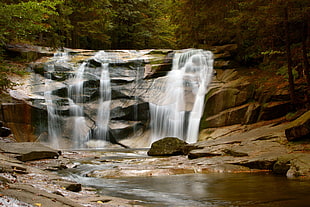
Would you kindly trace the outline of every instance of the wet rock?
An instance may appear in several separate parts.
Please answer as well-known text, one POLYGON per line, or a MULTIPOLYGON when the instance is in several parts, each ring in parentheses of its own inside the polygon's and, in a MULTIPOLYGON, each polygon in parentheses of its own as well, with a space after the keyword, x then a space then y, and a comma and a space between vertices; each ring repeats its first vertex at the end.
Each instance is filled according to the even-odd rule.
POLYGON ((300 154, 300 156, 298 156, 294 159, 290 161, 291 166, 289 170, 287 171, 286 176, 289 178, 305 178, 309 179, 310 177, 310 155, 308 154, 300 154))
POLYGON ((244 166, 231 164, 218 164, 220 165, 215 165, 210 167, 208 170, 208 171, 213 172, 222 173, 226 172, 231 173, 250 172, 251 171, 250 168, 244 166))
POLYGON ((285 155, 279 157, 277 161, 274 165, 273 168, 273 172, 277 174, 280 174, 285 175, 289 178, 296 178, 300 177, 301 178, 305 178, 309 179, 310 177, 310 154, 298 153, 294 153, 285 155))
POLYGON ((287 172, 290 168, 291 167, 290 160, 293 159, 291 155, 284 155, 286 156, 279 157, 276 163, 274 164, 273 169, 272 171, 276 174, 286 175, 287 172))
POLYGON ((305 113, 300 117, 294 121, 290 124, 289 128, 286 129, 285 132, 287 140, 291 141, 300 139, 308 137, 309 139, 310 133, 310 111, 309 111, 305 113))
POLYGON ((162 139, 161 139, 153 143, 152 144, 150 150, 146 153, 150 156, 167 156, 180 155, 184 154, 183 148, 187 145, 187 143, 177 138, 171 137, 167 137, 162 139))
POLYGON ((17 159, 21 161, 27 161, 43 159, 52 159, 56 158, 60 155, 60 151, 55 150, 40 143, 24 142, 20 142, 22 143, 0 143, 0 149, 2 152, 14 154, 17 159))

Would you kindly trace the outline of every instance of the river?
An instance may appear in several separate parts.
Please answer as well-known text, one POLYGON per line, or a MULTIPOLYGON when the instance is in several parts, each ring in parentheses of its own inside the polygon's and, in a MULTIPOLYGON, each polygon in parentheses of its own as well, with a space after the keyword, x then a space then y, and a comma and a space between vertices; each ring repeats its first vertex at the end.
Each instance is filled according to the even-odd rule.
POLYGON ((97 170, 107 170, 124 165, 134 159, 154 159, 146 156, 143 149, 132 152, 108 150, 99 152, 102 156, 98 156, 94 159, 90 160, 89 158, 80 160, 76 163, 76 167, 61 172, 62 175, 70 178, 84 185, 96 188, 99 194, 118 197, 135 200, 141 205, 150 207, 177 206, 195 207, 204 206, 262 206, 275 207, 308 206, 310 201, 309 195, 310 189, 310 182, 305 180, 296 180, 288 179, 283 176, 276 176, 270 172, 256 173, 219 173, 197 174, 190 174, 155 176, 100 178, 86 176, 88 173, 97 170))

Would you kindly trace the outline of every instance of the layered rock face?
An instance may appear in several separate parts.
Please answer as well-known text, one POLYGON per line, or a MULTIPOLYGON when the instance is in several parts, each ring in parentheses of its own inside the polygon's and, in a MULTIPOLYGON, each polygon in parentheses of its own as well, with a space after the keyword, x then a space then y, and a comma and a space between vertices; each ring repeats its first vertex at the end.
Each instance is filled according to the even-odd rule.
POLYGON ((30 64, 31 74, 21 81, 21 86, 10 93, 18 101, 14 103, 2 104, 1 108, 4 122, 11 128, 18 141, 43 141, 54 142, 50 139, 62 137, 57 143, 51 143, 55 147, 66 147, 73 140, 75 147, 85 146, 85 142, 104 136, 108 136, 108 141, 118 144, 120 140, 141 134, 149 127, 149 103, 156 101, 163 88, 165 76, 172 66, 172 59, 174 51, 168 50, 122 51, 101 51, 69 50, 64 53, 57 53, 52 57, 44 57, 30 64), (98 130, 100 124, 106 121, 110 122, 98 130), (101 112, 101 118, 98 117, 101 112))
POLYGON ((213 78, 213 82, 206 97, 204 114, 200 124, 200 128, 203 132, 200 137, 201 141, 208 138, 206 134, 214 129, 228 126, 252 124, 261 121, 273 120, 284 116, 292 110, 288 91, 282 87, 273 89, 265 87, 264 89, 257 79, 263 79, 258 70, 248 68, 244 69, 239 67, 235 69, 233 63, 229 60, 233 57, 229 54, 234 54, 236 47, 230 46, 222 46, 218 49, 214 48, 215 58, 215 65, 217 76, 213 78), (223 48, 229 51, 222 51, 223 48))
MULTIPOLYGON (((110 122, 106 129, 112 133, 112 142, 117 143, 122 139, 139 136, 149 129, 150 120, 149 103, 156 103, 165 89, 166 76, 172 67, 172 61, 175 51, 167 50, 121 51, 107 51, 69 50, 65 53, 58 53, 52 57, 44 57, 30 64, 32 73, 24 80, 20 81, 23 85, 16 90, 11 92, 11 96, 23 101, 16 104, 5 104, 1 105, 3 120, 12 130, 19 141, 49 140, 49 124, 53 120, 57 129, 63 132, 61 143, 57 143, 53 147, 65 146, 75 133, 85 136, 98 136, 96 129, 97 114, 100 107, 100 90, 102 69, 107 63, 109 75, 111 100, 108 105, 110 122), (83 122, 78 127, 73 128, 77 121, 83 122), (48 112, 52 110, 56 116, 56 118, 48 112), (59 120, 57 116, 61 116, 65 119, 59 120), (78 109, 82 109, 83 113, 79 114, 78 109), (84 75, 78 77, 82 70, 84 75), (77 118, 83 116, 84 120, 77 118), (74 113, 72 108, 77 109, 74 113)), ((215 59, 214 66, 216 73, 206 95, 204 112, 200 124, 200 141, 209 138, 209 132, 216 128, 241 124, 249 124, 264 120, 269 120, 284 116, 291 110, 288 92, 281 89, 268 93, 257 88, 252 81, 256 74, 245 74, 241 69, 235 69, 236 65, 233 61, 233 57, 237 49, 236 45, 232 44, 211 48, 215 59)), ((85 140, 77 141, 76 146, 83 144, 85 140)), ((55 136, 59 133, 56 129, 55 136)))

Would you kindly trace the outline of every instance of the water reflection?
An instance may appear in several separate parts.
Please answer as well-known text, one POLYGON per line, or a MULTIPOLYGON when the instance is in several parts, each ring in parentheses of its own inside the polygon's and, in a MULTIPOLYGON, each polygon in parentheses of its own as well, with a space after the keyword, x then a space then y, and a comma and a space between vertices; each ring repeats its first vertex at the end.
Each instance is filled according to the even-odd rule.
POLYGON ((83 184, 95 187, 104 195, 116 196, 129 199, 140 200, 144 206, 192 206, 190 207, 199 206, 267 206, 275 207, 308 206, 310 201, 308 194, 310 191, 310 181, 289 180, 284 177, 279 177, 269 174, 195 174, 191 175, 182 175, 149 177, 140 177, 116 179, 103 179, 84 177, 77 175, 71 177, 83 184))

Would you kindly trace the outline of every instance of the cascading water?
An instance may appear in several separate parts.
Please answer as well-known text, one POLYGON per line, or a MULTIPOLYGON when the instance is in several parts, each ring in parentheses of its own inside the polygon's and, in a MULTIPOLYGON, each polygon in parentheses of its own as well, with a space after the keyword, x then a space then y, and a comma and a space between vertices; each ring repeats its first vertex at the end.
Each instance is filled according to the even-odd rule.
POLYGON ((74 143, 74 147, 77 148, 84 144, 86 140, 87 128, 83 110, 84 94, 84 80, 83 78, 86 67, 86 63, 84 62, 78 67, 75 78, 73 77, 68 89, 68 93, 69 95, 68 99, 69 103, 70 116, 72 119, 72 134, 71 132, 72 139, 74 143))
POLYGON ((150 143, 166 136, 177 137, 190 143, 197 142, 200 121, 203 111, 205 94, 212 75, 213 61, 211 52, 202 50, 185 50, 174 53, 173 61, 171 51, 158 55, 149 50, 141 51, 129 51, 85 51, 78 53, 73 52, 56 54, 48 63, 45 68, 45 96, 48 113, 48 131, 50 143, 57 148, 61 146, 78 148, 89 147, 105 147, 108 142, 123 145, 119 141, 128 138, 137 138, 139 143, 124 142, 134 146, 145 147, 150 143), (163 72, 170 69, 172 63, 172 70, 165 77, 163 72), (165 67, 163 71, 157 71, 157 66, 165 67), (157 65, 159 55, 162 62, 157 65), (149 137, 147 129, 152 129, 149 137), (155 76, 149 75, 155 72, 155 76), (111 95, 113 89, 113 101, 111 95))
POLYGON ((151 130, 151 143, 161 138, 168 137, 177 137, 189 143, 193 143, 197 141, 199 128, 200 119, 202 115, 204 107, 204 98, 213 73, 213 59, 211 51, 195 50, 189 50, 183 53, 176 53, 174 57, 172 70, 168 73, 165 86, 166 88, 163 95, 156 104, 150 102, 151 130))
POLYGON ((45 103, 47 108, 48 116, 48 142, 52 147, 59 148, 59 144, 58 139, 61 135, 61 119, 57 111, 57 99, 53 98, 52 91, 54 89, 51 84, 52 80, 52 73, 55 72, 55 66, 60 65, 68 61, 70 58, 67 52, 58 52, 60 53, 55 53, 53 58, 52 59, 52 64, 50 64, 46 65, 45 82, 45 88, 44 95, 45 103))
POLYGON ((111 89, 109 71, 108 67, 108 63, 104 63, 102 67, 102 70, 100 80, 100 91, 99 89, 100 94, 98 111, 96 123, 97 127, 97 132, 96 136, 98 139, 105 140, 109 140, 109 128, 110 114, 111 94, 111 89))

